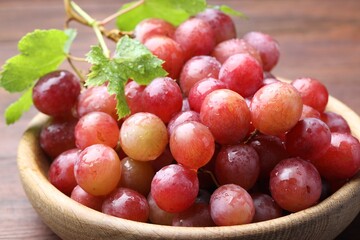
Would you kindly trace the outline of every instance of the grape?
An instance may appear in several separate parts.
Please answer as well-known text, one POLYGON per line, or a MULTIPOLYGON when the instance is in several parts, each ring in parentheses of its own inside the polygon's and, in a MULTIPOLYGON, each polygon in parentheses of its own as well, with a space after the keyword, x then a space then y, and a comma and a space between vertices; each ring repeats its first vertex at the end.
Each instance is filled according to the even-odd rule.
POLYGON ((70 119, 59 119, 53 118, 48 121, 42 128, 40 134, 40 146, 49 157, 54 158, 63 152, 71 149, 76 148, 75 141, 74 133, 75 131, 75 127, 77 123, 77 119, 74 118, 70 119))
POLYGON ((245 224, 252 222, 253 217, 255 213, 255 210, 252 198, 251 197, 246 190, 237 185, 233 184, 226 184, 228 185, 223 185, 216 189, 212 195, 210 201, 210 210, 211 216, 216 225, 221 226, 227 226, 245 224))
POLYGON ((182 91, 185 96, 188 96, 190 90, 195 83, 205 78, 209 78, 211 77, 216 79, 218 78, 221 65, 214 57, 208 56, 195 56, 189 60, 185 63, 181 72, 180 77, 179 83, 182 91))
POLYGON ((121 160, 122 169, 121 178, 119 184, 119 186, 132 189, 140 193, 145 196, 149 194, 151 186, 151 181, 155 173, 150 163, 148 162, 143 162, 134 160, 128 157, 121 160))
POLYGON ((300 120, 301 120, 305 118, 316 118, 320 119, 321 117, 321 116, 320 112, 313 108, 309 106, 304 104, 303 107, 302 114, 300 118, 300 120))
POLYGON ((360 145, 359 140, 354 137, 348 133, 339 133, 335 132, 331 134, 331 144, 329 148, 323 156, 317 159, 311 159, 311 162, 316 166, 320 173, 324 178, 328 180, 339 179, 347 179, 352 177, 359 171, 360 167, 360 145))
POLYGON ((168 72, 168 77, 175 79, 178 79, 181 70, 184 63, 184 52, 179 44, 172 39, 168 37, 162 36, 154 36, 147 39, 144 45, 156 56, 160 59, 164 61, 162 66, 164 70, 168 72))
POLYGON ((125 188, 117 188, 109 195, 107 197, 104 201, 102 207, 102 212, 109 215, 130 220, 141 222, 147 222, 149 215, 149 206, 147 200, 144 196, 137 192, 133 190, 125 188))
POLYGON ((270 178, 270 187, 271 195, 279 206, 284 209, 291 212, 296 212, 312 206, 316 204, 320 197, 322 184, 320 175, 316 168, 311 163, 300 158, 289 158, 283 160, 276 165, 276 167, 272 170, 270 178))
POLYGON ((213 155, 215 147, 214 139, 210 131, 206 126, 201 123, 194 121, 189 121, 181 124, 176 127, 173 131, 170 137, 170 149, 173 156, 177 162, 189 168, 193 169, 197 169, 203 166, 210 161, 213 155))
POLYGON ((211 25, 207 22, 201 19, 197 18, 190 18, 179 25, 176 30, 174 36, 174 40, 180 44, 184 51, 185 55, 185 60, 187 60, 194 56, 199 55, 207 55, 212 51, 216 44, 215 39, 215 34, 213 29, 211 25))
POLYGON ((66 116, 71 115, 72 109, 76 102, 77 98, 80 93, 80 82, 72 73, 65 70, 60 70, 58 71, 51 72, 45 75, 38 80, 33 88, 32 97, 34 105, 39 111, 45 114, 53 116, 66 116))
POLYGON ((266 194, 260 193, 255 193, 250 195, 253 199, 255 210, 255 214, 253 220, 253 222, 257 222, 269 220, 277 218, 282 216, 282 210, 274 200, 272 197, 266 194))
POLYGON ((327 124, 330 129, 331 132, 350 133, 351 133, 351 130, 349 125, 345 119, 341 115, 334 112, 323 112, 325 113, 321 113, 320 117, 322 121, 323 121, 327 124))
POLYGON ((245 53, 249 54, 253 57, 262 65, 261 58, 259 52, 255 48, 245 41, 242 39, 234 38, 222 42, 216 45, 214 49, 211 54, 214 57, 222 64, 231 56, 237 54, 245 53))
POLYGON ((130 110, 132 114, 143 111, 142 100, 142 95, 144 90, 146 86, 144 86, 140 85, 134 81, 130 80, 125 86, 125 93, 126 101, 130 110))
POLYGON ((275 166, 282 160, 289 157, 288 153, 287 153, 284 145, 280 138, 275 136, 259 134, 250 139, 251 140, 247 143, 254 148, 257 153, 259 157, 260 165, 260 169, 259 178, 263 180, 265 179, 269 179, 270 173, 275 166))
POLYGON ((264 71, 268 71, 270 72, 278 62, 280 54, 279 49, 279 45, 270 35, 262 33, 263 32, 247 32, 242 38, 255 48, 257 49, 260 54, 263 67, 264 71))
POLYGON ((219 80, 225 83, 228 88, 238 93, 245 98, 250 96, 254 94, 262 85, 263 77, 263 73, 262 68, 258 61, 249 54, 236 54, 229 57, 223 64, 220 70, 219 75, 219 80))
POLYGON ((144 89, 142 97, 144 102, 142 102, 144 111, 154 114, 161 118, 164 123, 168 123, 172 117, 176 114, 181 111, 182 107, 182 102, 183 100, 180 88, 177 84, 173 79, 166 77, 161 78, 156 78, 144 89))
POLYGON ((172 155, 168 144, 167 146, 162 154, 154 160, 150 161, 150 163, 152 166, 154 171, 156 172, 165 166, 169 165, 175 161, 175 160, 172 155))
POLYGON ((250 124, 250 112, 244 99, 236 92, 226 89, 220 89, 214 91, 207 95, 203 102, 200 113, 200 118, 204 125, 208 126, 216 141, 221 144, 235 144, 241 142, 248 133, 250 124))
POLYGON ((173 226, 190 227, 206 227, 215 226, 210 214, 209 204, 205 203, 194 203, 193 205, 184 211, 176 214, 173 218, 172 224, 173 226))
POLYGON ((124 121, 121 127, 120 132, 120 143, 122 148, 126 155, 135 160, 144 161, 154 160, 161 155, 164 151, 168 143, 168 136, 167 129, 165 125, 160 118, 153 114, 144 112, 140 112, 130 116, 124 121))
POLYGON ((194 84, 194 85, 190 90, 188 97, 189 104, 191 108, 192 109, 197 112, 200 112, 201 106, 203 102, 203 101, 208 94, 217 89, 225 89, 226 85, 222 82, 216 79, 212 78, 204 78, 204 79, 194 84))
POLYGON ((78 202, 87 207, 91 208, 95 210, 100 211, 102 210, 102 205, 104 200, 104 196, 94 196, 90 194, 85 191, 78 185, 77 184, 71 193, 71 199, 72 199, 78 202))
POLYGON ((118 117, 116 107, 116 100, 115 95, 110 95, 108 92, 107 86, 103 85, 101 86, 96 86, 86 89, 79 95, 77 105, 77 117, 81 117, 88 113, 96 111, 108 113, 111 116, 116 120, 118 120, 118 117))
POLYGON ((297 123, 301 116, 303 103, 300 95, 296 89, 290 84, 282 82, 278 82, 263 86, 263 87, 256 92, 251 101, 251 116, 254 127, 264 134, 273 135, 280 135, 290 130, 297 123))
POLYGON ((175 213, 183 211, 188 208, 194 203, 198 193, 199 189, 199 184, 197 176, 195 171, 188 169, 183 166, 176 164, 172 164, 167 166, 166 166, 157 172, 154 177, 151 184, 151 193, 157 205, 163 210, 168 212, 175 213))
POLYGON ((79 160, 75 163, 74 167, 75 177, 78 184, 82 188, 87 192, 92 195, 99 196, 108 194, 115 189, 120 179, 121 175, 121 165, 120 160, 117 155, 115 151, 111 148, 105 145, 101 144, 96 144, 90 146, 86 148, 80 153, 79 160))
POLYGON ((312 107, 317 110, 317 111, 322 112, 325 110, 328 100, 329 95, 327 90, 325 86, 319 81, 315 79, 311 78, 299 78, 295 80, 290 83, 298 90, 301 95, 304 104, 305 104, 312 107))
POLYGON ((304 159, 315 159, 320 157, 325 154, 330 146, 331 140, 331 134, 330 130, 326 124, 320 120, 316 118, 306 118, 299 121, 290 131, 286 133, 285 137, 286 137, 285 143, 286 149, 290 155, 294 156, 298 156, 304 159))
POLYGON ((77 184, 74 174, 74 165, 78 158, 79 158, 80 150, 75 148, 76 149, 71 149, 64 152, 57 156, 51 164, 48 172, 48 176, 49 182, 55 186, 59 190, 63 193, 69 196, 74 188, 77 184))
POLYGON ((109 114, 102 112, 90 112, 79 119, 78 123, 76 124, 75 131, 75 136, 76 146, 81 149, 83 149, 91 145, 96 144, 104 144, 113 148, 117 147, 119 136, 119 128, 117 123, 109 114))
POLYGON ((221 185, 232 183, 240 186, 246 190, 248 190, 253 187, 257 180, 259 175, 260 167, 259 157, 255 149, 248 145, 238 144, 239 145, 223 146, 221 150, 217 156, 215 164, 215 174, 218 181, 221 185))
POLYGON ((149 219, 151 223, 163 225, 167 225, 171 226, 173 221, 174 213, 170 213, 165 211, 158 207, 150 192, 147 198, 147 199, 149 206, 150 211, 149 215, 149 219))
POLYGON ((279 80, 275 78, 264 78, 262 84, 262 86, 277 82, 279 82, 279 80))
POLYGON ((166 36, 171 38, 174 36, 175 30, 177 28, 170 23, 162 19, 152 18, 148 18, 138 23, 134 30, 135 39, 139 40, 141 43, 145 43, 146 40, 150 37, 155 35, 166 36))
POLYGON ((180 112, 171 119, 167 126, 168 131, 169 135, 170 136, 176 127, 181 124, 185 122, 191 121, 195 121, 200 122, 200 116, 198 112, 193 111, 189 110, 191 111, 184 111, 180 112))
POLYGON ((236 30, 235 25, 232 19, 227 15, 221 11, 217 9, 211 9, 209 8, 202 12, 197 14, 196 17, 204 20, 209 23, 213 30, 214 31, 216 43, 219 43, 226 40, 231 39, 236 37, 236 30))

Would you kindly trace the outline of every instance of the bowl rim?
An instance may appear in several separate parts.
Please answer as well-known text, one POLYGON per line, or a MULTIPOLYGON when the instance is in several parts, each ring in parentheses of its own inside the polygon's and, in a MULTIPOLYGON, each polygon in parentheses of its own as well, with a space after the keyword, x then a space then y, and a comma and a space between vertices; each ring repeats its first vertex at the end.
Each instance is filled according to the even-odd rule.
MULTIPOLYGON (((63 227, 76 232, 75 228, 62 221, 75 218, 82 223, 84 230, 87 226, 103 228, 110 232, 101 234, 99 238, 105 238, 113 236, 133 236, 153 238, 171 238, 182 239, 197 238, 222 239, 230 237, 253 236, 263 236, 265 232, 273 233, 280 232, 287 233, 289 227, 294 229, 305 225, 312 228, 318 228, 314 223, 321 223, 320 229, 314 229, 308 232, 318 239, 326 239, 330 236, 337 236, 356 216, 360 210, 360 206, 352 206, 350 202, 360 199, 360 172, 332 195, 310 208, 268 221, 231 226, 201 227, 182 227, 168 226, 137 222, 110 216, 83 206, 59 191, 48 181, 46 172, 49 166, 44 162, 45 156, 41 151, 37 138, 41 126, 50 118, 40 113, 33 118, 19 143, 17 161, 20 178, 27 196, 31 203, 42 219, 56 234, 66 239, 68 233, 63 233, 63 227), (328 216, 329 211, 335 208, 337 212, 350 204, 349 216, 343 222, 331 223, 331 219, 341 220, 341 215, 328 216), (321 234, 316 232, 325 230, 330 231, 326 238, 322 238, 321 234), (59 217, 62 224, 54 221, 53 216, 59 217), (51 216, 46 216, 46 211, 50 211, 51 216), (41 158, 36 158, 40 154, 41 158)), ((329 102, 327 110, 334 111, 342 109, 341 115, 346 119, 359 124, 351 124, 352 133, 356 138, 360 139, 360 117, 352 110, 336 98, 329 96, 329 102)), ((298 236, 305 233, 297 232, 298 236)))

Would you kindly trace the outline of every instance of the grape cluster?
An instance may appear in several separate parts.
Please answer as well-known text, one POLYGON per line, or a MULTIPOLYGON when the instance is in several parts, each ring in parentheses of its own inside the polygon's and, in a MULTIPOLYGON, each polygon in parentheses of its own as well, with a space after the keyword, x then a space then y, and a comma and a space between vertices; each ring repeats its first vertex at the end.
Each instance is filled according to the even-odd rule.
POLYGON ((50 120, 42 129, 40 136, 40 145, 52 161, 48 175, 50 182, 63 193, 86 206, 104 213, 131 220, 158 224, 180 226, 228 226, 268 220, 311 207, 325 198, 358 172, 360 165, 360 143, 351 133, 349 125, 341 115, 325 111, 328 100, 328 91, 322 83, 312 78, 299 78, 290 83, 281 81, 270 73, 279 60, 279 45, 271 36, 260 32, 250 32, 237 39, 234 23, 230 17, 215 9, 209 9, 175 27, 162 19, 147 19, 138 24, 134 32, 135 38, 145 45, 153 54, 164 61, 163 68, 169 73, 167 77, 156 78, 148 86, 143 86, 130 79, 125 87, 126 100, 132 115, 119 120, 116 113, 116 98, 108 93, 106 85, 81 89, 80 83, 72 73, 63 70, 48 74, 40 79, 34 87, 33 100, 36 107, 42 112, 51 116, 50 120))

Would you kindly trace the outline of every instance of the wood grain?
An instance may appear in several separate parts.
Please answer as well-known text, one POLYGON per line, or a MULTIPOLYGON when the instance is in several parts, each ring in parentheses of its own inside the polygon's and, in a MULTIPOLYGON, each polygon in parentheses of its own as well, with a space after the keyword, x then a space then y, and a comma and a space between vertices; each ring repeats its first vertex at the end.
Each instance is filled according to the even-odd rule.
MULTIPOLYGON (((270 34, 279 41, 281 49, 281 60, 273 72, 277 75, 292 79, 303 76, 309 76, 317 78, 325 83, 331 94, 342 101, 359 114, 360 110, 360 86, 359 82, 360 70, 360 1, 356 0, 329 1, 323 0, 312 1, 308 0, 300 1, 270 0, 224 0, 220 2, 242 11, 248 16, 247 20, 235 18, 239 37, 248 31, 253 30, 262 31, 270 34)), ((3 118, 0 119, 0 131, 1 137, 0 150, 0 176, 1 180, 0 191, 0 239, 59 239, 56 235, 41 221, 27 199, 21 185, 16 164, 16 150, 22 134, 36 111, 33 109, 13 126, 5 126, 3 118)), ((64 14, 61 0, 25 0, 0 0, 0 66, 12 55, 17 54, 17 42, 25 34, 37 28, 62 28, 64 23, 64 14)), ((75 1, 96 18, 101 19, 113 13, 123 1, 103 0, 80 0, 75 1)), ((97 43, 90 29, 81 27, 72 52, 75 56, 81 56, 88 51, 89 45, 97 43)), ((336 239, 357 239, 360 233, 360 217, 358 216, 351 226, 336 239)), ((12 95, 0 89, 0 107, 2 115, 7 106, 16 99, 19 95, 12 95)), ((76 23, 71 25, 75 27, 80 27, 76 23)), ((65 63, 63 68, 70 68, 65 63)), ((214 3, 220 1, 208 1, 214 3)))

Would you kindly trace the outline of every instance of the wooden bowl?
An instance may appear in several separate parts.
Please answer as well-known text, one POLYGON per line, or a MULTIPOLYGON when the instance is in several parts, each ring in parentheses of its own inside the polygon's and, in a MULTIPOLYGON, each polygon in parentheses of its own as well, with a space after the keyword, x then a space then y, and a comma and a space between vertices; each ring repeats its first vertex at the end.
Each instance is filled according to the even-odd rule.
MULTIPOLYGON (((21 139, 18 150, 18 166, 23 186, 28 197, 33 206, 44 222, 62 239, 182 239, 254 239, 258 240, 267 239, 309 239, 324 240, 333 239, 347 227, 360 211, 360 173, 331 196, 315 206, 280 218, 268 221, 243 225, 224 227, 201 227, 197 228, 164 226, 145 223, 141 223, 109 216, 83 206, 61 193, 47 180, 48 162, 39 146, 38 137, 41 127, 48 117, 39 114, 33 120, 21 139)), ((331 96, 328 105, 328 110, 340 113, 350 124, 354 137, 360 138, 360 117, 345 105, 331 96)))

